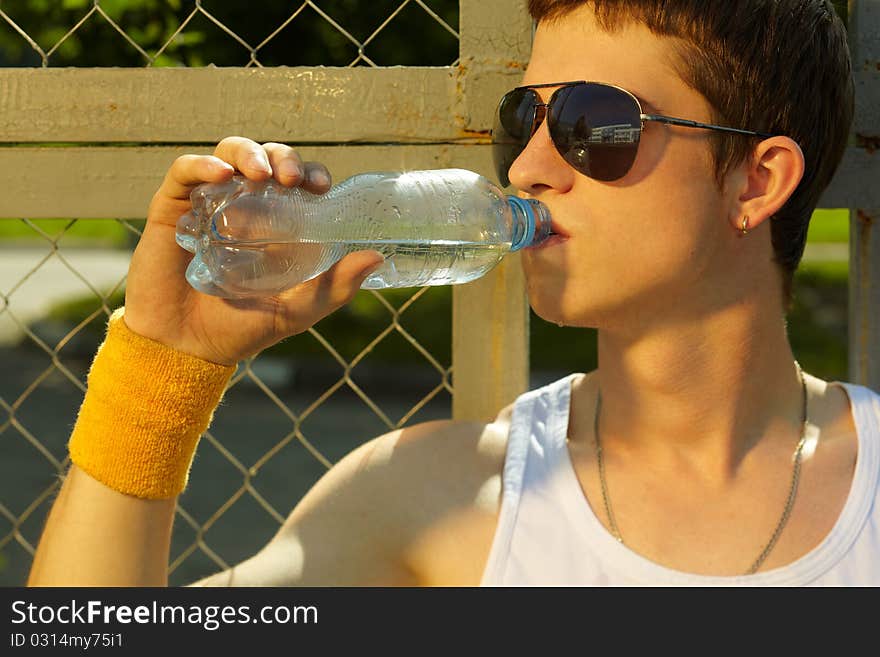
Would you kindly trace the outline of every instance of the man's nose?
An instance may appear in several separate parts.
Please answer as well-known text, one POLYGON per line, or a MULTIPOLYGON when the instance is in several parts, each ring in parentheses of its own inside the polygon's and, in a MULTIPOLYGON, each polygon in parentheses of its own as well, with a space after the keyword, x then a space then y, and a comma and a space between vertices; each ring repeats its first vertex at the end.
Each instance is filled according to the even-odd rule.
POLYGON ((531 195, 550 189, 564 192, 571 188, 574 180, 574 170, 565 161, 556 149, 551 139, 547 121, 542 121, 524 149, 510 167, 508 175, 512 185, 518 189, 531 195))

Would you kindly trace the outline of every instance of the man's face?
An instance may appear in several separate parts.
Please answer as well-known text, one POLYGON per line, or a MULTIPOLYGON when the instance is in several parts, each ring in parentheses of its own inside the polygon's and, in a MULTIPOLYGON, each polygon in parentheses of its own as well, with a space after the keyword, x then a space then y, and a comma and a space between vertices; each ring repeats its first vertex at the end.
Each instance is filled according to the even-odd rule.
MULTIPOLYGON (((726 218, 734 205, 716 187, 708 132, 647 122, 633 168, 623 179, 608 183, 588 179, 566 163, 552 145, 545 121, 510 170, 511 183, 525 195, 540 199, 549 207, 557 230, 567 235, 569 239, 522 252, 530 300, 537 314, 550 321, 582 326, 608 326, 661 319, 677 312, 693 317, 724 301, 724 281, 730 276, 731 241, 735 234, 726 218)), ((594 21, 591 10, 585 9, 538 27, 523 85, 578 80, 603 82, 623 87, 639 98, 645 111, 711 123, 710 107, 703 97, 684 83, 675 70, 674 44, 639 25, 629 25, 612 34, 602 31, 594 21)), ((545 103, 555 89, 539 89, 545 103)))

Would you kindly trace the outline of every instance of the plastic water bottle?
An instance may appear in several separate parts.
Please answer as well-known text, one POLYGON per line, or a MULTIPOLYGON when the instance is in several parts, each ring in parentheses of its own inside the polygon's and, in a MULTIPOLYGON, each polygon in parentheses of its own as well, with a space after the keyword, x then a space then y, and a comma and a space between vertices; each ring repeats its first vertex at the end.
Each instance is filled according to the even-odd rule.
POLYGON ((487 273, 508 253, 543 241, 550 233, 550 214, 539 201, 508 196, 489 180, 473 172, 458 168, 425 171, 365 173, 350 177, 319 196, 297 188, 287 188, 274 181, 254 182, 237 175, 225 183, 199 185, 191 194, 192 211, 178 220, 176 240, 181 247, 195 254, 185 274, 188 281, 197 290, 217 296, 236 298, 273 295, 319 275, 348 253, 360 250, 377 250, 385 256, 385 262, 365 280, 361 288, 372 289, 455 284, 471 281, 487 273))

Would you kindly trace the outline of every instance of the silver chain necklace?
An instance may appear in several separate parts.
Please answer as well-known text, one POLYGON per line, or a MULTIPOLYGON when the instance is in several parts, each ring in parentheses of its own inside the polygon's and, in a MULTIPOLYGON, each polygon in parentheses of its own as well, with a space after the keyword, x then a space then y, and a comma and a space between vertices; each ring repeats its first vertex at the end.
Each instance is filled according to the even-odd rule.
MULTIPOLYGON (((800 438, 793 455, 793 471, 787 500, 781 516, 767 544, 745 574, 752 574, 757 571, 773 549, 789 518, 795 501, 800 476, 801 456, 806 439, 807 427, 807 390, 803 371, 799 363, 795 361, 802 388, 802 425, 800 438)), ((597 399, 594 423, 594 435, 602 497, 611 532, 617 541, 624 545, 622 536, 615 519, 612 509, 606 481, 603 454, 599 431, 599 420, 601 404, 601 390, 597 394, 597 399)))

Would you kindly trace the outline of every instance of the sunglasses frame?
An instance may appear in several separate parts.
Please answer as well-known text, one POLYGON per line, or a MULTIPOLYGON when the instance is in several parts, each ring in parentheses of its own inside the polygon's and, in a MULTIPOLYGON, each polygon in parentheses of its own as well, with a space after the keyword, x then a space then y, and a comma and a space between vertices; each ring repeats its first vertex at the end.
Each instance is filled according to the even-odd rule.
MULTIPOLYGON (((640 132, 644 130, 646 122, 655 122, 689 128, 711 130, 765 139, 774 136, 768 133, 699 122, 692 120, 658 114, 648 114, 644 112, 641 102, 633 93, 621 87, 606 83, 583 80, 547 83, 519 86, 505 93, 499 104, 499 113, 504 100, 511 94, 518 91, 557 87, 551 96, 547 103, 536 102, 528 139, 520 146, 524 150, 547 116, 560 90, 582 85, 592 85, 615 89, 631 98, 637 108, 640 121, 640 132)), ((629 168, 625 173, 614 180, 620 180, 629 173, 629 168)), ((559 147, 554 141, 554 147, 559 151, 559 147)), ((507 178, 506 171, 502 180, 507 178)))

